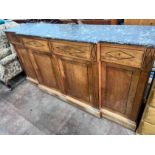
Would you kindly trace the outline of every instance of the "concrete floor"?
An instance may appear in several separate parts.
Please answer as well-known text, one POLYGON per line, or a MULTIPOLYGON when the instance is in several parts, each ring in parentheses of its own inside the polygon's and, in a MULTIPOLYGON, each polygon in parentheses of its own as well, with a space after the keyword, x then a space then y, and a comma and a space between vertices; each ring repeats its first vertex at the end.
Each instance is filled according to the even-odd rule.
POLYGON ((61 135, 105 135, 103 134, 114 135, 118 134, 121 135, 131 135, 135 133, 117 124, 106 119, 99 119, 87 113, 80 110, 75 107, 60 100, 50 95, 43 92, 36 86, 26 81, 25 81, 17 87, 12 91, 9 91, 4 85, 0 84, 0 135, 6 134, 17 135, 40 135, 49 134, 56 135, 54 134, 61 135))

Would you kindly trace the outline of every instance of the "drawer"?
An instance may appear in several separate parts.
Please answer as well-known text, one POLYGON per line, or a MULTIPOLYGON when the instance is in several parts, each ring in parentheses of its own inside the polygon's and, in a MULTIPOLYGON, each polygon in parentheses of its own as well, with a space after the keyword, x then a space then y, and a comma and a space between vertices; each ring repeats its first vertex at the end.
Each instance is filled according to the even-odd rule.
POLYGON ((32 49, 41 51, 45 52, 49 52, 50 50, 48 45, 48 41, 47 40, 39 39, 28 38, 22 37, 23 42, 25 46, 25 47, 32 48, 32 49))
POLYGON ((150 99, 151 97, 150 102, 149 104, 154 107, 155 107, 155 90, 152 90, 150 93, 151 96, 150 99))
POLYGON ((133 47, 126 45, 121 45, 107 44, 109 45, 105 44, 101 44, 101 61, 112 62, 118 64, 134 67, 141 68, 143 59, 144 51, 144 49, 140 47, 133 47))
POLYGON ((19 37, 13 33, 9 33, 7 32, 6 34, 10 42, 14 44, 22 44, 22 40, 19 38, 21 37, 19 37))
POLYGON ((154 126, 155 124, 155 108, 147 106, 146 109, 144 116, 144 118, 143 119, 149 123, 153 124, 154 126))
POLYGON ((150 135, 148 134, 152 135, 155 134, 155 125, 149 124, 151 123, 143 122, 142 123, 140 129, 141 130, 140 133, 143 134, 147 134, 150 135))
POLYGON ((52 49, 53 49, 53 53, 60 56, 70 57, 75 58, 87 60, 96 60, 96 49, 94 44, 84 43, 69 42, 65 41, 66 42, 62 41, 51 41, 52 49))

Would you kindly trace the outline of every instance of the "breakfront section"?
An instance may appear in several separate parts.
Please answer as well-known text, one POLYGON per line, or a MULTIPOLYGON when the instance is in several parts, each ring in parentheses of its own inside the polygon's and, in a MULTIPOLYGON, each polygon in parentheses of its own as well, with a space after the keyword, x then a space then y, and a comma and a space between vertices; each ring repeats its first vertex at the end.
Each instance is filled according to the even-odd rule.
POLYGON ((62 79, 64 88, 64 92, 65 94, 73 99, 80 101, 89 106, 99 109, 98 98, 98 68, 96 58, 96 44, 84 43, 75 42, 63 41, 54 40, 49 43, 51 43, 52 51, 56 58, 58 62, 59 67, 61 74, 62 79))
POLYGON ((61 91, 61 88, 59 86, 58 76, 56 71, 57 69, 55 64, 54 66, 54 62, 51 50, 50 49, 48 44, 48 40, 44 39, 34 38, 24 37, 20 38, 22 39, 24 45, 27 49, 27 52, 30 53, 31 63, 32 61, 33 66, 35 69, 37 76, 39 84, 40 85, 44 86, 48 88, 54 89, 56 90, 61 91))
MULTIPOLYGON (((135 129, 136 125, 137 118, 141 105, 143 95, 145 87, 148 77, 148 71, 144 67, 143 63, 145 59, 146 53, 146 48, 138 46, 120 45, 103 43, 99 45, 100 51, 100 76, 101 74, 100 83, 100 96, 101 108, 102 116, 116 121, 132 129, 135 129)), ((152 65, 152 60, 151 63, 152 65)))
POLYGON ((38 83, 36 72, 34 67, 32 63, 30 55, 31 55, 31 51, 28 51, 26 47, 23 44, 22 39, 18 36, 16 34, 12 33, 8 32, 10 33, 6 33, 7 36, 9 40, 13 45, 17 54, 18 57, 21 65, 27 76, 27 78, 35 83, 38 83))
POLYGON ((57 70, 58 70, 57 65, 53 64, 55 63, 54 57, 53 59, 52 53, 50 49, 49 43, 47 39, 31 37, 29 36, 16 35, 13 33, 7 33, 8 38, 10 41, 14 46, 18 56, 19 60, 20 61, 27 76, 27 79, 33 82, 39 84, 37 85, 42 86, 62 92, 61 91, 61 87, 59 84, 59 76, 57 70))

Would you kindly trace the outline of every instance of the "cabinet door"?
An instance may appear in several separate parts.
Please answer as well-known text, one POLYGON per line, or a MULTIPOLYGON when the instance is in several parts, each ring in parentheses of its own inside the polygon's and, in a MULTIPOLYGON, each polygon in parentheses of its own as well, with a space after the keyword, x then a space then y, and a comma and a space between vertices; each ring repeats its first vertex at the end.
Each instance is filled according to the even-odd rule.
POLYGON ((36 73, 31 61, 30 56, 30 52, 26 49, 21 46, 19 46, 15 45, 15 48, 18 56, 20 60, 22 66, 28 77, 35 80, 36 82, 37 78, 36 73))
POLYGON ((32 54, 34 59, 33 63, 36 68, 38 77, 39 83, 50 88, 53 88, 58 90, 59 88, 58 84, 57 83, 56 77, 57 79, 57 77, 54 67, 52 55, 49 53, 34 51, 32 51, 32 54))
POLYGON ((115 64, 102 62, 101 65, 101 102, 102 108, 106 108, 111 110, 117 113, 123 114, 127 116, 129 118, 132 112, 132 108, 134 103, 134 99, 136 94, 136 90, 137 88, 138 82, 140 75, 140 71, 131 67, 124 66, 115 64))
POLYGON ((83 102, 94 107, 98 108, 98 84, 97 65, 90 62, 87 63, 83 61, 74 61, 62 59, 60 60, 59 58, 60 67, 63 71, 64 82, 65 88, 65 93, 70 96, 83 102))

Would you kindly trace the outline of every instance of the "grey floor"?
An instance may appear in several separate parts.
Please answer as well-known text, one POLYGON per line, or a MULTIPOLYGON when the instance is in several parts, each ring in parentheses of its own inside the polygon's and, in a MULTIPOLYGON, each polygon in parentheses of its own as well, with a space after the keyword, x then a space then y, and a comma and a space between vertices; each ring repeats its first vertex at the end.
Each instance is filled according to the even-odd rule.
POLYGON ((131 135, 135 134, 135 133, 117 124, 106 119, 99 119, 87 113, 80 110, 75 107, 60 100, 48 94, 43 92, 36 86, 26 81, 25 81, 13 90, 14 91, 10 91, 4 86, 0 83, 0 135, 6 134, 17 135, 49 135, 49 134, 53 135, 57 134, 58 135, 102 135, 106 134, 115 135, 131 135))

